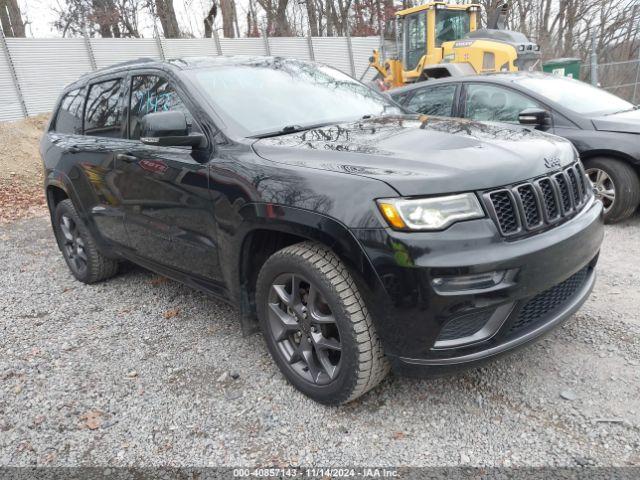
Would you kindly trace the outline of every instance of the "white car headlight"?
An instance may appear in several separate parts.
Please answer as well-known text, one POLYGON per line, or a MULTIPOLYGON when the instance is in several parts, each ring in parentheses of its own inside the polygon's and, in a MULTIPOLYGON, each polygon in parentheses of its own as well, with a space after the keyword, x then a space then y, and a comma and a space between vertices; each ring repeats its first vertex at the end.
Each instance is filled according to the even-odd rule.
POLYGON ((463 193, 454 195, 416 199, 393 198, 389 199, 381 199, 377 201, 381 213, 393 228, 404 230, 441 230, 458 221, 485 217, 484 212, 475 194, 471 193, 463 193))

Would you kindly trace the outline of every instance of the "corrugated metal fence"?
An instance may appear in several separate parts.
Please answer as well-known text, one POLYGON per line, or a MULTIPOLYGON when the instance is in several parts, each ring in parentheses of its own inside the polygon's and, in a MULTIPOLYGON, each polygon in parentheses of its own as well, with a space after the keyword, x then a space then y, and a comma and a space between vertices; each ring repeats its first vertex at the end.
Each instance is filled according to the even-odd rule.
MULTIPOLYGON (((300 37, 221 39, 112 39, 94 38, 52 39, 4 38, 0 32, 0 105, 0 121, 13 120, 40 113, 51 111, 62 88, 83 74, 116 63, 141 57, 164 58, 215 55, 274 55, 322 62, 339 69, 359 79, 365 73, 372 50, 379 46, 379 37, 300 37)), ((374 75, 370 69, 365 79, 369 79, 374 75)))

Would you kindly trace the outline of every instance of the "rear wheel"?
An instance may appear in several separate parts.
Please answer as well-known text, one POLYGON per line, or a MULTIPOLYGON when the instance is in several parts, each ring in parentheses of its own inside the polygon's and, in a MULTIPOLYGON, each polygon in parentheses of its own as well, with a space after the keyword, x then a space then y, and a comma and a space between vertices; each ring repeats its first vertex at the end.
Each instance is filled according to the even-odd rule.
POLYGON ((630 165, 617 159, 599 157, 584 161, 585 170, 587 175, 594 186, 596 197, 603 201, 605 221, 609 223, 614 223, 622 220, 632 215, 640 203, 640 181, 636 172, 630 165))
POLYGON ((100 253, 93 237, 79 216, 71 200, 65 199, 57 205, 54 214, 54 229, 57 241, 67 264, 75 278, 84 283, 94 283, 111 277, 117 273, 118 262, 108 258, 100 253))
POLYGON ((264 265, 258 277, 256 298, 260 323, 268 349, 285 377, 298 389, 316 401, 327 404, 341 404, 355 399, 374 387, 387 375, 389 368, 370 316, 359 290, 350 272, 332 251, 319 244, 305 242, 284 248, 270 257, 264 265))

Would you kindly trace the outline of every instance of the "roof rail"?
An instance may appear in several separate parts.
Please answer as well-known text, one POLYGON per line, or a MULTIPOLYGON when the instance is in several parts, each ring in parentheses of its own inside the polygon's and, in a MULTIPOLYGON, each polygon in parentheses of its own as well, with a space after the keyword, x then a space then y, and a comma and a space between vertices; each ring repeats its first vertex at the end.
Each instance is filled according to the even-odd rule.
POLYGON ((146 63, 158 62, 161 60, 148 57, 143 57, 134 59, 106 66, 107 67, 102 67, 94 71, 85 73, 83 76, 93 74, 97 72, 107 71, 108 70, 126 66, 131 65, 146 63))
POLYGON ((130 65, 142 63, 148 63, 157 62, 161 60, 149 57, 141 57, 139 58, 122 62, 110 65, 99 70, 106 69, 108 69, 120 67, 130 65))

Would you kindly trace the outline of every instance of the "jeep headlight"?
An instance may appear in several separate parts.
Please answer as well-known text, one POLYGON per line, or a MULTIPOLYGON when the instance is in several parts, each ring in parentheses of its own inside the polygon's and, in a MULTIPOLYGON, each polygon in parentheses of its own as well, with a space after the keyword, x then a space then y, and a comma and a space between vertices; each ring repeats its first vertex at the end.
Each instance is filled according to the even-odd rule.
POLYGON ((414 199, 399 198, 381 199, 377 201, 380 211, 391 227, 401 230, 441 230, 458 221, 485 217, 484 212, 475 194, 471 193, 435 197, 414 199))

